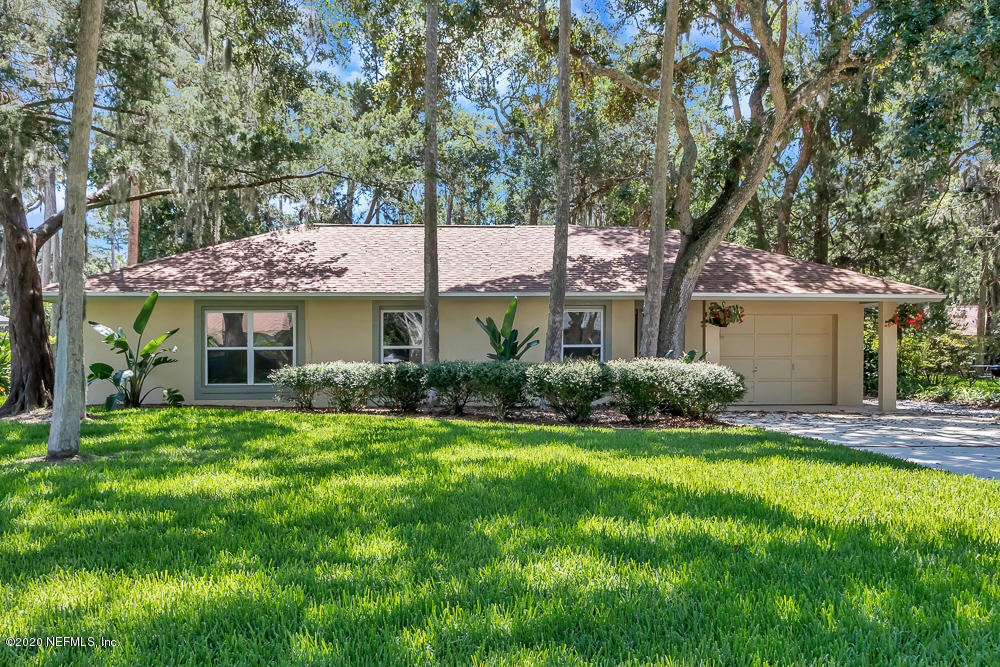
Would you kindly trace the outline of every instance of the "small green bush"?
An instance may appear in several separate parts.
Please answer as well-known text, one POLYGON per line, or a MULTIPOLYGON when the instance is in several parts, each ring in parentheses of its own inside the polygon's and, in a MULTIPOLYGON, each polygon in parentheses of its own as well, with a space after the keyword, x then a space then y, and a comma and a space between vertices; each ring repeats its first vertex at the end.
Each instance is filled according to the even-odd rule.
POLYGON ((661 374, 661 410, 671 414, 682 415, 691 418, 705 418, 713 415, 742 398, 746 390, 742 377, 732 369, 711 363, 698 362, 689 364, 664 359, 661 374))
POLYGON ((285 366, 270 372, 269 381, 274 385, 277 399, 291 402, 297 407, 303 409, 312 409, 315 398, 322 387, 324 364, 309 364, 301 366, 285 366))
POLYGON ((398 412, 416 412, 426 398, 427 394, 427 367, 411 362, 401 362, 392 364, 376 364, 372 394, 372 400, 379 406, 398 412))
POLYGON ((572 423, 583 423, 589 421, 593 408, 593 403, 601 398, 612 387, 613 377, 606 364, 593 361, 566 361, 568 362, 537 364, 527 368, 528 392, 545 400, 553 410, 572 423))
POLYGON ((322 365, 321 382, 321 391, 327 398, 331 407, 339 411, 346 412, 357 411, 364 407, 372 394, 374 386, 380 374, 380 365, 369 362, 347 362, 339 361, 322 365))
POLYGON ((450 414, 458 415, 462 414, 466 405, 471 399, 474 394, 475 385, 473 375, 474 363, 466 361, 447 361, 428 365, 427 370, 427 387, 437 392, 440 403, 450 414))
POLYGON ((613 376, 614 383, 612 393, 613 403, 629 420, 632 424, 639 425, 646 424, 659 412, 662 396, 662 382, 666 360, 641 358, 632 360, 622 360, 609 362, 608 366, 613 376))
POLYGON ((495 361, 475 364, 472 369, 474 393, 491 406, 496 417, 502 419, 508 417, 512 411, 524 405, 527 400, 527 373, 528 363, 516 361, 495 361))

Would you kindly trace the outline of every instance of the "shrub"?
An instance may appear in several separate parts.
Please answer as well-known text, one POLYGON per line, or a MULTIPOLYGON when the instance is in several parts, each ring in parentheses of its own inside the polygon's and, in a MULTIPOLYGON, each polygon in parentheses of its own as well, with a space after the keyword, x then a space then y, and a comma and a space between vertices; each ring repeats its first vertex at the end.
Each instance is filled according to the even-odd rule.
POLYGON ((594 402, 600 398, 612 387, 612 374, 605 364, 593 361, 570 361, 558 363, 549 363, 533 365, 527 369, 528 391, 546 401, 554 411, 572 423, 582 423, 590 420, 594 402))
POLYGON ((527 363, 516 361, 495 361, 475 364, 472 369, 474 393, 488 403, 493 409, 496 417, 502 419, 507 417, 511 412, 524 404, 527 399, 527 363))
POLYGON ((347 362, 339 361, 322 365, 321 385, 320 390, 327 398, 331 407, 339 411, 350 412, 363 408, 372 394, 376 381, 379 377, 380 371, 380 365, 369 362, 347 362))
POLYGON ((661 404, 663 368, 665 361, 660 359, 648 359, 643 358, 625 361, 612 361, 608 365, 613 377, 612 399, 618 410, 624 414, 632 424, 640 425, 648 423, 658 412, 661 404))
POLYGON ((322 387, 322 381, 324 368, 324 364, 311 364, 300 366, 285 366, 270 372, 269 381, 274 385, 277 399, 289 401, 299 408, 304 409, 312 408, 316 396, 322 387))
POLYGON ((681 415, 691 418, 703 418, 711 416, 740 399, 746 391, 743 379, 738 373, 726 367, 702 362, 687 364, 669 360, 663 360, 661 372, 661 410, 668 413, 681 415))
POLYGON ((376 370, 373 375, 372 399, 378 406, 399 412, 415 412, 426 398, 427 392, 427 385, 426 381, 427 367, 411 362, 401 362, 392 364, 375 364, 376 370))
POLYGON ((441 403, 450 414, 458 415, 463 413, 465 406, 472 397, 475 389, 473 374, 474 363, 466 361, 446 361, 427 366, 427 386, 436 391, 441 403))

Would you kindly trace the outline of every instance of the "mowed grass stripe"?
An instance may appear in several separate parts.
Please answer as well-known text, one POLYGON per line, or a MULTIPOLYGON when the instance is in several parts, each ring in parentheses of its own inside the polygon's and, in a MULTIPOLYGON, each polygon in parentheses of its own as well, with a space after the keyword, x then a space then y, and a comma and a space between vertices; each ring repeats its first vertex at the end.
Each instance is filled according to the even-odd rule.
POLYGON ((76 465, 20 464, 19 460, 43 454, 47 426, 0 425, 0 627, 11 636, 82 635, 114 638, 114 650, 0 648, 0 663, 191 664, 327 663, 438 664, 611 663, 963 662, 989 664, 1000 654, 999 492, 997 483, 920 468, 900 461, 811 440, 750 429, 651 431, 548 427, 370 416, 187 409, 114 412, 84 425, 84 452, 112 458, 76 465))

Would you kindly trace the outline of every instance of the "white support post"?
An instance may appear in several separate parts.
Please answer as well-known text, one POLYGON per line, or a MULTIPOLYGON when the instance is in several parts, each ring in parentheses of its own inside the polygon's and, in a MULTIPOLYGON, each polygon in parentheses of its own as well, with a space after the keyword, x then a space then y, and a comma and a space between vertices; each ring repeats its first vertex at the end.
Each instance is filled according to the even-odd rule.
POLYGON ((896 410, 897 382, 897 325, 886 325, 886 321, 894 316, 897 304, 893 302, 880 302, 878 311, 879 323, 879 347, 878 351, 879 371, 879 408, 881 412, 890 412, 896 410))

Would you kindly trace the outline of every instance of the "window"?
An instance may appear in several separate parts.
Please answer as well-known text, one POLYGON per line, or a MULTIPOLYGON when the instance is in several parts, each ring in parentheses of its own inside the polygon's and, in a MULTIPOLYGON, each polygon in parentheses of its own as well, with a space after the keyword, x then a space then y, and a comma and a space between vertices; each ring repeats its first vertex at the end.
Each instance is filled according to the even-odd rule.
POLYGON ((419 310, 382 310, 381 315, 381 362, 386 363, 395 363, 407 361, 421 363, 423 359, 423 312, 419 310))
POLYGON ((566 309, 563 316, 563 346, 562 354, 564 359, 584 359, 603 360, 603 309, 566 309))
POLYGON ((269 384, 268 377, 270 372, 283 366, 295 364, 295 311, 234 311, 205 311, 205 384, 210 385, 246 385, 269 384))

